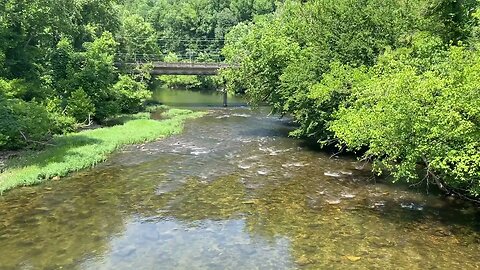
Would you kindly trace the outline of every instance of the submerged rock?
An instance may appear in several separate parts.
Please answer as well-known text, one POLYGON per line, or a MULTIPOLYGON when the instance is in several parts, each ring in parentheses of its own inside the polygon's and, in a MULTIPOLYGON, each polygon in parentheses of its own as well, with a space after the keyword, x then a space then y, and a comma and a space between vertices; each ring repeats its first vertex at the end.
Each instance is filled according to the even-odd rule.
POLYGON ((304 255, 301 256, 294 262, 300 266, 305 266, 313 263, 315 262, 304 255))
POLYGON ((361 257, 347 255, 347 256, 344 257, 350 261, 355 262, 361 260, 361 257))
POLYGON ((415 210, 417 211, 421 211, 425 208, 421 205, 418 205, 414 203, 401 203, 400 206, 405 209, 415 210))
POLYGON ((346 193, 342 193, 341 196, 342 198, 351 199, 356 197, 356 195, 354 194, 346 193))
POLYGON ((445 237, 452 236, 452 232, 448 231, 449 230, 437 229, 434 234, 436 236, 441 237, 445 237))
POLYGON ((243 201, 242 204, 257 204, 257 201, 255 200, 246 200, 248 201, 243 201))
POLYGON ((341 203, 341 200, 339 199, 327 199, 326 202, 330 205, 336 205, 341 203))
POLYGON ((326 171, 328 172, 324 172, 325 177, 326 176, 335 177, 339 177, 341 176, 340 173, 336 172, 334 172, 326 171))
POLYGON ((252 165, 239 164, 238 167, 241 169, 248 169, 252 167, 252 165))
POLYGON ((128 257, 132 255, 136 252, 136 247, 132 245, 128 246, 123 247, 115 252, 113 253, 117 256, 122 257, 128 257))
POLYGON ((256 172, 260 175, 266 175, 270 172, 267 170, 259 170, 256 172))
POLYGON ((242 117, 247 118, 251 117, 251 115, 238 113, 235 113, 231 115, 237 117, 242 117))
POLYGON ((372 208, 381 207, 385 206, 385 202, 383 201, 377 201, 379 202, 374 202, 373 206, 372 207, 372 208))

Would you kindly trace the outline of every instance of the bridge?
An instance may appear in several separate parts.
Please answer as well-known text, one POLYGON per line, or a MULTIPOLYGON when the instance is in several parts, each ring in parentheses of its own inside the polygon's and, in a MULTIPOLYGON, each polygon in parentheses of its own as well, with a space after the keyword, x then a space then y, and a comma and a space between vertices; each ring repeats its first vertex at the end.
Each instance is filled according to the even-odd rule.
POLYGON ((121 36, 116 38, 124 44, 116 55, 117 67, 123 67, 125 71, 134 71, 138 65, 147 64, 153 64, 153 69, 149 72, 153 75, 217 75, 221 69, 230 67, 231 65, 224 63, 224 59, 220 52, 225 43, 224 38, 194 38, 188 39, 176 37, 161 37, 155 40, 155 48, 146 47, 141 43, 146 39, 142 37, 126 36, 121 36))
MULTIPOLYGON (((224 63, 206 63, 184 62, 151 62, 152 67, 149 74, 156 75, 217 75, 221 69, 231 67, 232 65, 224 63)), ((135 63, 115 63, 119 67, 124 67, 131 72, 141 72, 138 70, 132 70, 130 69, 145 63, 139 62, 135 63)), ((227 108, 227 91, 223 88, 218 91, 223 92, 223 106, 227 108)))
MULTIPOLYGON (((230 67, 230 64, 220 63, 206 63, 184 62, 152 62, 153 67, 150 73, 153 75, 217 75, 221 69, 230 67)), ((126 65, 132 65, 131 63, 126 65)))
MULTIPOLYGON (((223 62, 223 58, 219 49, 224 45, 225 39, 207 38, 188 39, 166 38, 155 40, 159 50, 139 50, 135 44, 141 44, 139 43, 134 43, 133 47, 126 47, 121 51, 116 54, 116 66, 128 72, 141 72, 136 68, 144 64, 151 65, 150 75, 194 75, 211 76, 218 75, 220 70, 235 66, 223 62)), ((225 90, 221 89, 223 96, 223 104, 227 107, 227 94, 225 90)), ((137 42, 142 39, 135 39, 137 42)), ((131 37, 122 37, 126 39, 131 37)))
POLYGON ((134 69, 139 65, 148 64, 152 64, 152 68, 150 71, 150 75, 204 75, 209 76, 218 75, 220 70, 231 67, 233 66, 229 64, 213 62, 212 63, 192 62, 160 62, 147 62, 125 63, 116 63, 116 67, 124 67, 127 71, 140 72, 134 69))

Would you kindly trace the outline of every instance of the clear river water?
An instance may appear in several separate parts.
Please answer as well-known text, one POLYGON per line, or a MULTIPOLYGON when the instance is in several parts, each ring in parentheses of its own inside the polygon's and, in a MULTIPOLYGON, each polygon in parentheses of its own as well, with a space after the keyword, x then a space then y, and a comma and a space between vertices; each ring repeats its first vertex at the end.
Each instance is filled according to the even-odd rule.
MULTIPOLYGON (((457 200, 426 193, 424 188, 414 189, 371 177, 368 166, 348 157, 333 158, 328 154, 312 149, 300 140, 289 138, 287 133, 293 128, 290 120, 268 115, 267 109, 252 110, 241 106, 221 108, 221 95, 160 90, 154 95, 157 99, 168 104, 196 105, 209 112, 208 116, 187 122, 184 134, 147 144, 126 147, 116 153, 106 162, 92 169, 76 173, 60 181, 53 181, 37 186, 16 189, 0 197, 0 269, 281 269, 480 269, 480 211, 474 206, 457 200)), ((231 97, 231 104, 241 104, 242 100, 231 97)))

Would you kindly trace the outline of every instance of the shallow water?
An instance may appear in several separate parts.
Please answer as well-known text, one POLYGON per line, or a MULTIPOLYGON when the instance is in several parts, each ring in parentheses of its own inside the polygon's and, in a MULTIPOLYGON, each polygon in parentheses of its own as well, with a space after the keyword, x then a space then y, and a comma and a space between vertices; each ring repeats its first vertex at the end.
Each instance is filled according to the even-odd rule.
POLYGON ((386 184, 372 178, 366 167, 350 158, 336 158, 311 150, 299 141, 286 137, 291 128, 288 120, 266 115, 267 111, 238 108, 210 109, 209 116, 189 122, 184 133, 158 142, 124 148, 106 162, 91 170, 78 173, 60 181, 54 181, 38 186, 13 190, 0 198, 0 269, 278 269, 479 269, 478 256, 480 250, 480 218, 478 210, 471 205, 395 185, 386 184))

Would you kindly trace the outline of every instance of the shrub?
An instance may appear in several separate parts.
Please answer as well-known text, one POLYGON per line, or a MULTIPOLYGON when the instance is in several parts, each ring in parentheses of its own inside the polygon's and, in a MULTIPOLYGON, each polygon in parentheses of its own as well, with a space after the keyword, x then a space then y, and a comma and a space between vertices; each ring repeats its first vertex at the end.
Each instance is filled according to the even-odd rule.
POLYGON ((30 145, 37 146, 42 141, 48 138, 52 134, 50 133, 51 123, 47 111, 43 106, 34 102, 27 102, 16 99, 7 100, 3 99, 0 103, 0 149, 18 149, 30 145))
POLYGON ((78 121, 83 122, 87 120, 95 114, 95 107, 92 101, 88 95, 82 90, 84 89, 79 88, 71 93, 70 97, 67 100, 67 106, 66 108, 67 114, 73 117, 78 121))
POLYGON ((149 92, 145 83, 134 80, 131 76, 127 75, 120 75, 118 81, 113 85, 112 90, 114 92, 119 104, 121 112, 126 113, 135 113, 141 110, 144 102, 150 96, 150 92, 149 92))
POLYGON ((452 47, 443 61, 436 63, 426 70, 415 65, 418 61, 410 54, 386 54, 373 69, 374 73, 367 81, 356 86, 348 100, 338 112, 330 128, 340 140, 341 144, 354 151, 364 148, 369 148, 363 157, 376 161, 377 172, 386 169, 391 172, 396 180, 418 181, 419 164, 423 165, 420 169, 425 171, 425 179, 432 181, 445 190, 457 190, 466 191, 475 196, 480 195, 480 85, 478 81, 480 74, 480 52, 470 51, 462 47, 452 47))
POLYGON ((102 121, 110 117, 118 114, 121 113, 121 109, 120 104, 118 104, 117 100, 113 99, 109 100, 103 101, 102 106, 98 107, 96 107, 96 110, 95 119, 102 121))
POLYGON ((74 131, 77 122, 75 118, 66 114, 62 107, 62 102, 59 97, 55 97, 45 100, 45 106, 49 116, 49 118, 52 124, 51 131, 55 134, 62 134, 74 131))

